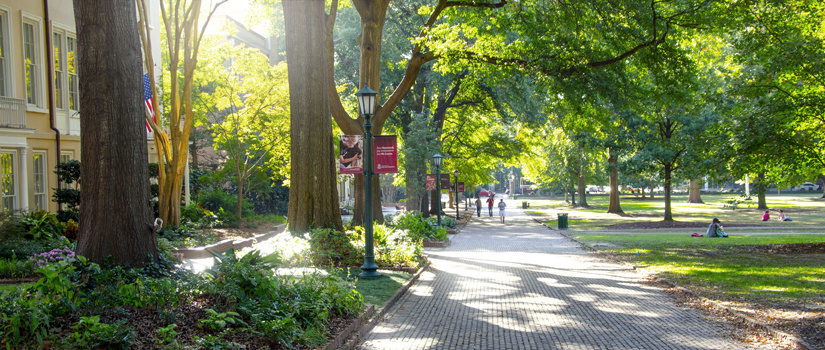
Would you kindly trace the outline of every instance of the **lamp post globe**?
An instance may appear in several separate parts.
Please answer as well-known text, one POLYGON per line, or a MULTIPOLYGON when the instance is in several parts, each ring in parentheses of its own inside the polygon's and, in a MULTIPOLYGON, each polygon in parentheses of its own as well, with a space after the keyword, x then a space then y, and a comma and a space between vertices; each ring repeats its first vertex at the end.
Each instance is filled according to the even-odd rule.
POLYGON ((441 181, 440 176, 440 165, 441 167, 443 157, 437 152, 433 157, 433 163, 436 169, 436 180, 437 210, 436 208, 437 216, 437 224, 440 228, 441 224, 441 189, 440 185, 441 181))
POLYGON ((375 261, 374 254, 372 192, 373 159, 372 144, 372 135, 371 131, 372 125, 370 119, 375 112, 377 91, 376 92, 365 85, 363 89, 359 90, 356 94, 358 101, 360 113, 365 116, 364 133, 364 162, 363 173, 365 177, 365 211, 364 215, 365 235, 365 252, 364 263, 361 267, 362 273, 358 276, 363 277, 381 277, 381 274, 377 272, 378 267, 375 261))

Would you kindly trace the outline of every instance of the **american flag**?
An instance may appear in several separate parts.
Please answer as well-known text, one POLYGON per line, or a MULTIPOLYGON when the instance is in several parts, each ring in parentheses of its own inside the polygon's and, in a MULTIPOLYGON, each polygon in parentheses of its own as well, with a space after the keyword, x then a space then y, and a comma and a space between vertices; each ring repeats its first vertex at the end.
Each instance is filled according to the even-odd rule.
MULTIPOLYGON (((153 106, 152 97, 152 91, 150 79, 148 74, 144 74, 143 78, 144 84, 144 99, 147 110, 152 120, 156 122, 155 114, 153 106)), ((147 120, 146 122, 147 132, 153 132, 147 120)))

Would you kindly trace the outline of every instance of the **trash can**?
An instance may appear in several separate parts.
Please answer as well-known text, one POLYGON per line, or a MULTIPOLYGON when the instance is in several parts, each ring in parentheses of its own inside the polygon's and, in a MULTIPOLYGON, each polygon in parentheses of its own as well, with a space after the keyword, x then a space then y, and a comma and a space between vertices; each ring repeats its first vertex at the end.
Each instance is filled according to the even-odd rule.
POLYGON ((568 213, 558 213, 558 229, 560 230, 564 230, 568 229, 568 213))
POLYGON ((522 203, 522 207, 523 209, 527 209, 528 208, 528 204, 527 201, 523 201, 522 203))

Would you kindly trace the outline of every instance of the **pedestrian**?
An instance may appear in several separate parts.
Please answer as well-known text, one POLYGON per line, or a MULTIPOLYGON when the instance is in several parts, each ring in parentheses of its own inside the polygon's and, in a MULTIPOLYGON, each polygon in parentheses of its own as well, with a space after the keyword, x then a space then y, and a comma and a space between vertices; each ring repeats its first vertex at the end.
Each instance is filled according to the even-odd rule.
POLYGON ((506 203, 504 203, 503 198, 502 198, 498 204, 499 211, 501 223, 504 224, 505 222, 505 213, 506 203))
POLYGON ((480 199, 480 195, 476 197, 475 203, 477 211, 477 216, 480 217, 481 207, 482 207, 482 203, 480 199))
POLYGON ((770 217, 769 210, 766 210, 762 218, 762 221, 770 221, 770 217))
POLYGON ((718 218, 714 218, 709 226, 706 236, 712 238, 718 237, 721 238, 727 238, 728 236, 724 231, 721 223, 718 218))
POLYGON ((486 202, 487 202, 489 211, 489 216, 492 217, 493 213, 493 207, 495 203, 494 199, 494 195, 491 193, 486 202))

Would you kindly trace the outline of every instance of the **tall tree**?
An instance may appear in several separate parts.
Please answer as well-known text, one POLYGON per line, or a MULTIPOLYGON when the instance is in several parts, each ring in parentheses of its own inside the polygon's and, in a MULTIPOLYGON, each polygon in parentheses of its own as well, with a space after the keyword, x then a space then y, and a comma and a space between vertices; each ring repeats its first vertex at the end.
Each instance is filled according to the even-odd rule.
POLYGON ((289 141, 289 96, 286 64, 282 63, 275 66, 270 66, 269 59, 258 50, 224 43, 205 46, 203 63, 198 70, 200 90, 212 92, 198 94, 197 102, 201 109, 212 115, 212 120, 223 120, 210 125, 218 149, 224 151, 228 159, 225 165, 233 168, 238 195, 237 217, 241 218, 245 192, 259 184, 272 174, 275 180, 282 180, 288 175, 289 141))
MULTIPOLYGON (((193 86, 195 71, 198 65, 198 54, 206 26, 217 8, 228 0, 223 0, 214 4, 204 21, 200 22, 202 7, 202 0, 160 0, 162 26, 164 33, 161 40, 165 45, 164 55, 168 62, 169 75, 163 75, 168 81, 168 88, 164 89, 168 102, 164 109, 166 122, 157 123, 146 113, 146 121, 153 129, 159 161, 159 213, 164 226, 180 224, 180 207, 184 176, 185 166, 188 161, 189 139, 194 126, 195 116, 193 105, 193 86), (162 126, 169 128, 164 130, 162 126)), ((149 33, 150 29, 145 0, 137 0, 138 12, 140 16, 140 35, 143 46, 145 69, 148 73, 153 92, 152 96, 158 96, 149 33)), ((153 99, 154 110, 159 111, 157 99, 153 99)))
MULTIPOLYGON (((284 0, 283 5, 286 39, 286 54, 289 80, 291 125, 290 131, 291 159, 290 190, 288 220, 289 229, 296 232, 305 231, 313 226, 343 228, 338 205, 335 160, 328 89, 331 72, 323 67, 327 64, 326 27, 335 21, 327 21, 323 0, 284 0)), ((346 134, 359 134, 346 129, 342 128, 346 134)), ((381 189, 375 188, 376 195, 381 189)))
POLYGON ((80 102, 80 113, 83 130, 81 145, 83 160, 81 171, 83 179, 77 253, 101 264, 110 256, 118 263, 141 267, 149 261, 149 255, 158 255, 149 197, 148 152, 146 146, 146 134, 143 119, 144 108, 141 94, 137 93, 142 90, 141 49, 133 0, 75 0, 74 4, 78 43, 80 102))

